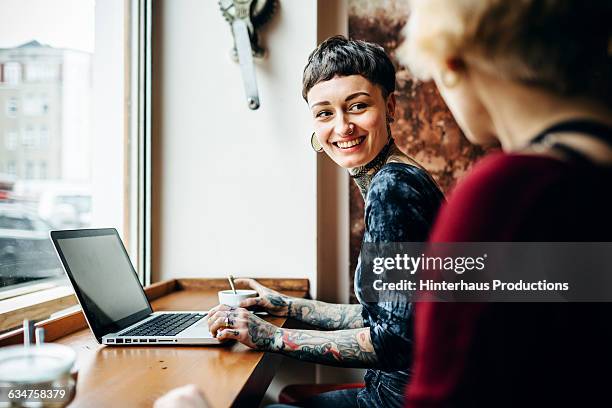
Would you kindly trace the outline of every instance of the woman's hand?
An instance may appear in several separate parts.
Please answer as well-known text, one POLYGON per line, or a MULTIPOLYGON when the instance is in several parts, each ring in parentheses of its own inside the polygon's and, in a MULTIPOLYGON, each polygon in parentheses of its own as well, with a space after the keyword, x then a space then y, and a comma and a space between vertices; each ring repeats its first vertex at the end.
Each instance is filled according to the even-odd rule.
POLYGON ((170 391, 158 399, 154 403, 153 408, 208 408, 209 405, 200 390, 195 385, 190 384, 170 391))
POLYGON ((275 339, 278 344, 282 344, 282 333, 281 329, 255 315, 244 308, 236 308, 225 305, 219 305, 209 311, 208 318, 208 323, 209 329, 213 336, 221 340, 235 339, 251 348, 267 351, 275 351, 275 339))
POLYGON ((245 284, 258 292, 258 297, 245 299, 240 303, 240 307, 246 308, 248 307, 257 306, 262 308, 272 315, 279 316, 288 316, 289 311, 291 304, 291 298, 262 285, 253 279, 236 279, 234 283, 240 283, 245 284))

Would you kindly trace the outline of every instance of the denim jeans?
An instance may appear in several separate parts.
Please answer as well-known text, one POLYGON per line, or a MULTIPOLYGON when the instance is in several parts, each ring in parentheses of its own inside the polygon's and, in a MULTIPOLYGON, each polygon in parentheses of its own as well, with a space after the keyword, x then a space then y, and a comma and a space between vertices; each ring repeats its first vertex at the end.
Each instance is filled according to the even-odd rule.
POLYGON ((277 404, 271 405, 266 408, 287 408, 292 407, 315 408, 388 408, 402 407, 404 400, 404 387, 403 383, 397 381, 392 374, 370 369, 367 372, 365 378, 366 387, 332 391, 323 393, 309 398, 293 405, 277 404))
POLYGON ((358 388, 351 389, 348 389, 331 391, 320 394, 299 402, 294 405, 276 404, 267 406, 266 408, 288 408, 292 407, 315 408, 357 408, 357 394, 362 390, 358 388))
POLYGON ((360 408, 380 407, 399 408, 404 406, 404 400, 405 385, 409 376, 408 372, 404 371, 387 372, 373 369, 368 369, 364 378, 366 386, 357 396, 357 406, 360 408))

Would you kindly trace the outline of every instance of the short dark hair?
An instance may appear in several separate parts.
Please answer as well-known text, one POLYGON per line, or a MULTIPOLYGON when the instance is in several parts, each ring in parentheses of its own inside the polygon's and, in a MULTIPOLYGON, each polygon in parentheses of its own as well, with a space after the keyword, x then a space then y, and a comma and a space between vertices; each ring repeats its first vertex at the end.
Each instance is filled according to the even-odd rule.
POLYGON ((365 41, 348 39, 343 36, 337 35, 329 38, 322 42, 310 55, 304 69, 302 95, 307 101, 307 95, 311 88, 320 82, 329 80, 336 76, 360 75, 381 88, 382 94, 385 99, 395 90, 395 67, 382 46, 365 41))

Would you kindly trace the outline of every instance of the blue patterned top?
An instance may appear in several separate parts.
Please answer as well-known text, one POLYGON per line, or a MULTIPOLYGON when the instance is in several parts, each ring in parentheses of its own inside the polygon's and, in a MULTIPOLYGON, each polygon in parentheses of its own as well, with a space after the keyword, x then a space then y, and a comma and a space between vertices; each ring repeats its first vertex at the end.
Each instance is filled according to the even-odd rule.
MULTIPOLYGON (((391 162, 384 165, 372 178, 369 184, 365 200, 365 229, 363 242, 422 242, 426 241, 438 210, 445 197, 427 172, 418 167, 402 163, 391 162)), ((358 300, 363 307, 362 313, 365 325, 370 327, 371 340, 380 365, 375 369, 369 369, 365 378, 366 388, 358 394, 358 406, 402 406, 405 386, 411 376, 409 370, 412 360, 413 338, 413 304, 408 302, 405 297, 400 297, 395 301, 372 303, 363 301, 362 290, 363 286, 361 270, 359 261, 355 273, 354 289, 358 300)))

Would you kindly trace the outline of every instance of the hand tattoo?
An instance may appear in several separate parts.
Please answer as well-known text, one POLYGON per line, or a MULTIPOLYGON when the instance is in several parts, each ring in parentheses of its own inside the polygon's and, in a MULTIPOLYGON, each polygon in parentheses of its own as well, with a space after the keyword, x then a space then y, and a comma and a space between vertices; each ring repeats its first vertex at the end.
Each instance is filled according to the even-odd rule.
POLYGON ((277 295, 276 294, 272 295, 268 295, 267 298, 273 306, 278 307, 287 307, 287 302, 285 297, 281 295, 277 295))
POLYGON ((251 341, 257 349, 261 350, 272 351, 272 346, 274 343, 274 338, 275 332, 278 328, 270 324, 259 318, 255 319, 249 319, 248 324, 247 322, 248 335, 251 341))

